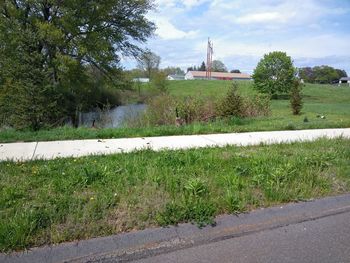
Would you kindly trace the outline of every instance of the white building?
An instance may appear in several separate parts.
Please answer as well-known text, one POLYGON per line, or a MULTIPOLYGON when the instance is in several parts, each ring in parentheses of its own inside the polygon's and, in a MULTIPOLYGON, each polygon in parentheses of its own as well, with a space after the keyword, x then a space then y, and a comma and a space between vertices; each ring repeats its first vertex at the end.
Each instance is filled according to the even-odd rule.
POLYGON ((167 78, 169 80, 184 80, 185 79, 185 75, 179 75, 173 74, 175 75, 168 75, 167 78))
POLYGON ((135 82, 148 83, 150 81, 149 78, 134 78, 133 81, 135 82))
POLYGON ((344 84, 348 83, 350 87, 350 77, 342 77, 339 81, 339 85, 338 86, 340 86, 340 85, 346 83, 344 84))

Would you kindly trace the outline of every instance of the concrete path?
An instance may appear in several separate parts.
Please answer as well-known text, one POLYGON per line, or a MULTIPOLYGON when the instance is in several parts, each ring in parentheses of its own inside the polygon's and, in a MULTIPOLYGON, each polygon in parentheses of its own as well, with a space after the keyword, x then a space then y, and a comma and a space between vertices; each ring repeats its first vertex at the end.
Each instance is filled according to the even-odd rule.
POLYGON ((320 129, 308 130, 286 131, 257 132, 203 135, 168 136, 160 137, 131 138, 123 139, 115 139, 97 140, 99 139, 85 140, 55 141, 47 142, 11 143, 6 143, 0 144, 0 161, 9 160, 29 161, 35 159, 52 159, 62 157, 77 157, 95 154, 97 155, 129 152, 144 149, 151 149, 155 151, 166 149, 184 149, 206 147, 222 147, 228 145, 233 145, 242 146, 263 144, 286 143, 301 141, 311 141, 322 137, 329 138, 343 137, 350 138, 350 128, 342 129, 320 129))
POLYGON ((340 196, 330 197, 309 202, 298 203, 264 209, 260 209, 247 214, 221 216, 216 219, 217 226, 208 226, 201 229, 191 224, 182 224, 176 227, 148 229, 143 231, 62 244, 56 246, 36 248, 26 252, 19 252, 8 255, 0 254, 0 262, 9 263, 34 263, 75 262, 213 262, 334 262, 349 262, 350 256, 350 194, 340 196))

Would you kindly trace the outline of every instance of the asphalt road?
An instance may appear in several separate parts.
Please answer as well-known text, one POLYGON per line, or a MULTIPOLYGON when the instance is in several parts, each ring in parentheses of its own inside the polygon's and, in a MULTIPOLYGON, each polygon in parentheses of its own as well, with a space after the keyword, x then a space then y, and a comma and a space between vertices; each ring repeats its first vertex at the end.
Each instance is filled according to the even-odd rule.
MULTIPOLYGON (((350 212, 329 216, 319 219, 291 225, 270 230, 266 230, 248 235, 224 240, 195 247, 179 250, 173 252, 131 262, 163 262, 161 263, 172 262, 219 262, 223 263, 234 262, 288 262, 314 262, 320 263, 324 262, 331 263, 350 262, 350 212)), ((114 261, 109 258, 108 262, 114 261)))

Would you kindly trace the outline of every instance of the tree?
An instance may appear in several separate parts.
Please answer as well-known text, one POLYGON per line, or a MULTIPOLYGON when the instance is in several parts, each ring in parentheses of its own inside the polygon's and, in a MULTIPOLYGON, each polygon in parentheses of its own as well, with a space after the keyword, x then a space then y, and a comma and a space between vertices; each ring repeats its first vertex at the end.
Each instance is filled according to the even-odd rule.
POLYGON ((295 115, 299 115, 301 111, 303 103, 302 100, 302 85, 299 80, 295 79, 293 82, 293 85, 291 89, 290 96, 290 102, 293 114, 295 115))
POLYGON ((212 71, 217 72, 227 72, 227 69, 223 62, 219 60, 214 60, 212 63, 212 71))
POLYGON ((152 83, 153 87, 162 93, 167 93, 168 89, 168 86, 169 82, 167 79, 167 75, 163 72, 158 72, 154 73, 154 76, 151 83, 152 83))
POLYGON ((149 78, 151 78, 152 74, 157 71, 158 71, 161 58, 150 50, 147 50, 141 54, 138 59, 138 68, 146 72, 146 76, 149 78))
POLYGON ((201 65, 198 69, 198 71, 206 71, 206 66, 204 60, 201 65))
POLYGON ((335 69, 338 74, 338 77, 339 79, 343 77, 348 77, 348 76, 345 70, 337 69, 335 69))
POLYGON ((234 69, 229 72, 231 73, 240 73, 242 72, 238 69, 234 69))
POLYGON ((295 76, 295 69, 291 59, 285 52, 275 51, 265 55, 259 62, 253 74, 254 86, 258 91, 272 95, 280 93, 287 93, 291 90, 295 76))
POLYGON ((161 70, 161 71, 165 73, 167 76, 170 75, 183 75, 186 73, 179 67, 168 67, 161 70))
POLYGON ((343 70, 334 68, 326 65, 321 65, 323 66, 316 66, 312 68, 310 67, 299 68, 298 71, 299 77, 305 81, 305 82, 314 83, 321 83, 321 84, 338 82, 340 78, 345 77, 347 77, 347 73, 343 70))
POLYGON ((304 80, 306 82, 313 83, 315 80, 315 76, 312 68, 310 67, 305 67, 303 68, 299 68, 298 70, 299 78, 304 80))
POLYGON ((134 1, 123 1, 117 0, 101 1, 72 0, 68 1, 44 0, 3 0, 0 4, 0 114, 8 121, 7 125, 15 125, 9 120, 15 120, 14 116, 20 115, 27 122, 20 125, 29 126, 35 129, 39 128, 46 123, 54 124, 63 116, 67 115, 74 117, 75 112, 81 109, 85 103, 84 94, 93 88, 94 83, 87 71, 89 65, 94 67, 104 76, 106 85, 119 87, 120 81, 120 59, 122 55, 129 56, 138 56, 142 50, 136 44, 145 42, 155 29, 154 24, 146 19, 145 15, 153 7, 150 0, 134 1), (15 109, 9 100, 15 101, 19 95, 23 99, 22 108, 18 104, 15 109), (34 117, 30 113, 33 108, 37 112, 34 117))

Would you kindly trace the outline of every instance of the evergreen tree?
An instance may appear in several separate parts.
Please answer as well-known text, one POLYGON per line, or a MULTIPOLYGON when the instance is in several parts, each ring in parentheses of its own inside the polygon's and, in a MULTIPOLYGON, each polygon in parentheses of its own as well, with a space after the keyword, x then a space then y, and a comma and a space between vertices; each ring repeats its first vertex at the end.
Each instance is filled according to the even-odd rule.
POLYGON ((293 85, 291 89, 290 98, 290 102, 293 114, 295 115, 299 115, 301 111, 303 103, 302 100, 302 85, 299 80, 294 80, 293 85))
POLYGON ((206 71, 206 66, 204 60, 201 65, 198 69, 198 71, 206 71))

